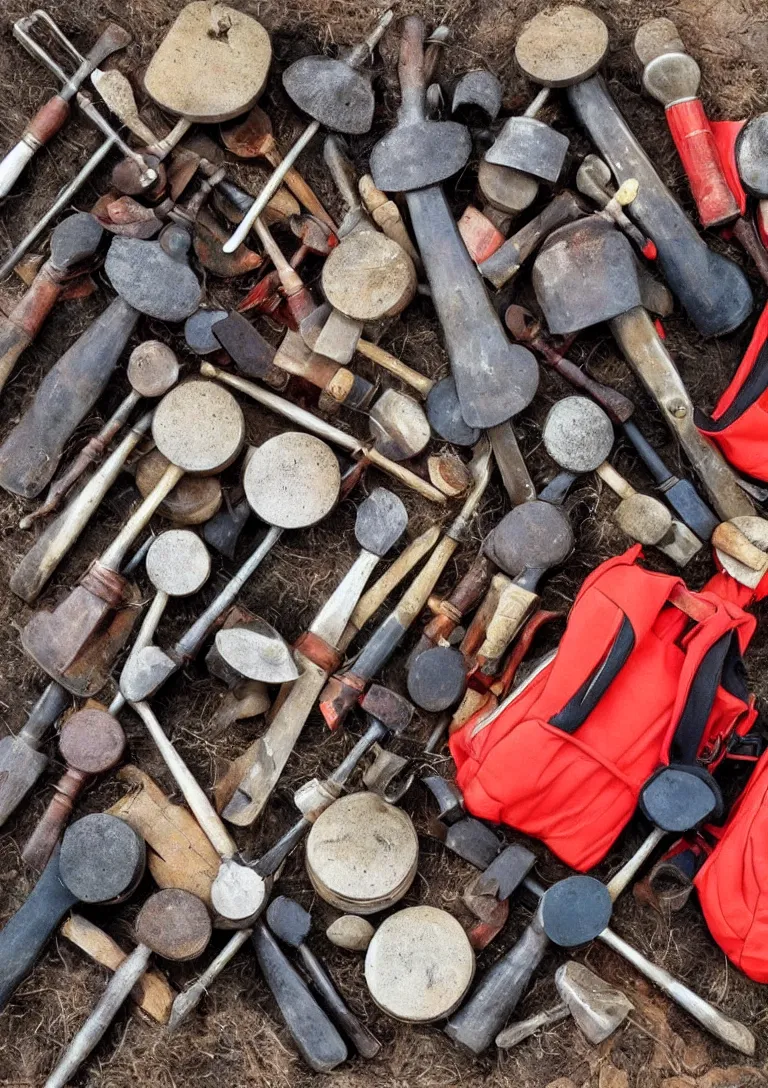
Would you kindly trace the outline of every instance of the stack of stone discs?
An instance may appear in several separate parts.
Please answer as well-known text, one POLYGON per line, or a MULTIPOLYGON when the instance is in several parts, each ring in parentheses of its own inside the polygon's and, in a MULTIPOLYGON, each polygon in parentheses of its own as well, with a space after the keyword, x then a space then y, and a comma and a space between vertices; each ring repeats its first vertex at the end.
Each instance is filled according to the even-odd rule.
POLYGON ((360 792, 340 798, 321 814, 314 824, 307 839, 306 867, 313 886, 322 899, 343 912, 360 915, 372 914, 389 908, 406 894, 416 874, 418 865, 418 839, 410 817, 402 810, 385 802, 374 792, 360 792))

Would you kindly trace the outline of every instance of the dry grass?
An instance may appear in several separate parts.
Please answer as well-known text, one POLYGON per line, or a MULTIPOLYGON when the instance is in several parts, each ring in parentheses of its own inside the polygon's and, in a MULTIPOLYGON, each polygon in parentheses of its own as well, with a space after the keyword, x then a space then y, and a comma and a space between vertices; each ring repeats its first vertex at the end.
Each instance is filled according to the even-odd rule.
MULTIPOLYGON (((630 968, 603 947, 592 946, 579 955, 607 978, 625 987, 639 1010, 614 1043, 592 1051, 568 1023, 542 1034, 511 1052, 472 1060, 449 1044, 438 1028, 405 1028, 379 1014, 365 992, 361 960, 332 948, 321 935, 333 913, 311 895, 299 857, 291 860, 280 887, 316 911, 315 947, 325 955, 345 995, 385 1044, 376 1062, 353 1060, 329 1077, 312 1076, 298 1058, 251 957, 239 955, 180 1034, 170 1039, 133 1009, 125 1008, 77 1082, 119 1088, 135 1083, 200 1088, 215 1084, 277 1086, 333 1083, 338 1088, 415 1088, 454 1084, 538 1088, 561 1076, 577 1086, 622 1084, 650 1088, 675 1075, 677 1088, 734 1059, 652 992, 630 968)), ((672 16, 704 71, 703 91, 713 117, 739 117, 765 103, 768 12, 760 0, 607 0, 593 5, 609 22, 613 43, 606 71, 617 99, 670 184, 690 211, 690 199, 658 106, 642 97, 630 50, 633 29, 648 16, 672 16)), ((0 1021, 0 1085, 39 1085, 103 989, 105 974, 62 940, 53 942, 0 1021)), ((333 587, 354 555, 353 502, 347 502, 324 527, 287 537, 244 594, 246 604, 295 639, 333 587)), ((693 901, 668 925, 626 898, 617 910, 616 929, 648 954, 765 1036, 765 994, 730 967, 708 937, 693 901)), ((497 0, 429 0, 414 4, 430 23, 448 22, 455 35, 444 62, 447 74, 487 63, 504 82, 506 109, 520 110, 530 93, 513 64, 513 44, 522 22, 545 4, 535 0, 510 4, 497 0)), ((200 781, 207 785, 253 736, 254 722, 239 723, 225 736, 212 736, 209 726, 220 692, 199 663, 169 685, 157 703, 157 712, 200 781)), ((354 41, 370 23, 369 8, 343 0, 288 0, 281 5, 252 1, 237 5, 262 19, 274 35, 276 73, 299 54, 354 41)), ((95 38, 100 20, 111 18, 134 31, 134 43, 115 60, 136 80, 180 5, 172 0, 51 0, 46 7, 82 48, 95 38)), ((20 238, 97 141, 78 120, 55 140, 0 212, 0 252, 20 238)), ((614 500, 589 481, 569 498, 578 544, 570 563, 547 580, 543 604, 565 610, 585 573, 626 544, 609 518, 614 500)), ((0 146, 10 146, 53 83, 11 38, 10 23, 28 9, 18 0, 5 0, 0 45, 0 146)), ((6 434, 53 361, 103 306, 108 290, 84 302, 64 304, 53 316, 4 395, 0 425, 6 434)), ((747 331, 717 344, 703 343, 677 314, 668 321, 668 341, 697 404, 711 409, 745 346, 747 331)), ((16 731, 45 680, 21 653, 17 632, 27 613, 7 590, 0 593, 1 708, 7 730, 16 731)), ((294 785, 334 765, 349 740, 329 735, 313 720, 261 826, 240 840, 245 850, 259 851, 293 818, 291 796, 294 785)), ((680 462, 660 419, 615 353, 606 331, 582 337, 572 354, 639 402, 646 432, 674 465, 680 462)), ((21 904, 32 886, 20 863, 19 850, 51 794, 49 779, 0 837, 0 911, 4 920, 21 904)), ((445 373, 446 361, 429 307, 422 302, 383 332, 382 343, 431 376, 445 373)), ((465 917, 459 892, 470 873, 424 837, 420 873, 406 901, 442 905, 465 917)), ((117 486, 70 560, 60 568, 44 603, 50 606, 115 530, 132 498, 128 479, 117 486)), ((538 483, 552 473, 539 448, 539 426, 548 406, 567 390, 546 370, 534 409, 519 421, 520 440, 538 483)), ((397 38, 391 33, 382 45, 375 130, 352 147, 359 165, 391 119, 399 97, 393 69, 397 38)), ((16 528, 23 504, 5 494, 0 497, 0 584, 4 584, 30 540, 16 528)), ((132 758, 171 791, 171 780, 135 718, 125 716, 132 758)), ((132 904, 92 916, 128 947, 137 904, 152 890, 147 880, 132 904)), ((520 1011, 525 1016, 554 1000, 553 969, 563 957, 548 954, 520 1011)), ((273 76, 264 103, 285 143, 300 127, 273 76)), ((330 207, 341 210, 317 153, 305 156, 308 177, 330 207)), ((481 970, 517 938, 528 917, 518 905, 497 947, 480 957, 481 970)), ((710 1075, 701 1085, 765 1083, 758 1061, 741 1071, 710 1075)), ((102 810, 119 796, 118 784, 107 780, 86 794, 80 811, 102 810)), ((281 427, 262 411, 248 407, 249 439, 257 444, 281 427)), ((767 640, 758 634, 749 656, 754 688, 762 695, 767 640)), ((492 491, 476 524, 475 544, 504 509, 502 496, 492 491)), ((172 609, 161 637, 170 641, 199 606, 185 602, 172 609)), ((620 448, 616 464, 639 486, 648 486, 632 452, 620 448)), ((558 123, 571 136, 574 157, 587 150, 587 142, 558 103, 558 123)), ((401 748, 423 766, 421 747, 430 727, 424 720, 401 748)), ((600 875, 615 869, 641 835, 637 830, 617 844, 600 875)), ((433 508, 407 497, 414 535, 434 516, 433 508)), ((98 405, 104 418, 127 389, 121 372, 98 405)), ((232 303, 245 287, 210 281, 211 300, 232 303)), ((417 790, 406 802, 421 831, 426 825, 427 802, 417 790)), ((459 178, 452 194, 457 211, 472 196, 473 174, 459 178)), ((468 543, 445 574, 446 587, 466 568, 474 548, 468 543)), ((180 348, 179 332, 144 321, 140 335, 165 337, 180 348)), ((86 209, 105 183, 103 174, 81 192, 76 205, 86 209)), ((690 583, 699 586, 709 574, 709 560, 701 559, 689 568, 690 583)), ((234 174, 255 189, 259 168, 239 165, 234 174)), ((182 985, 196 973, 190 965, 170 968, 173 983, 182 985)), ((220 585, 230 567, 218 560, 208 594, 220 585)), ((542 876, 553 879, 561 869, 542 856, 542 876)), ((0 304, 8 306, 19 289, 3 284, 0 304)), ((92 417, 76 437, 77 444, 98 425, 92 417)), ((448 761, 434 756, 431 765, 448 774, 448 761)), ((397 662, 385 679, 403 682, 397 662)))

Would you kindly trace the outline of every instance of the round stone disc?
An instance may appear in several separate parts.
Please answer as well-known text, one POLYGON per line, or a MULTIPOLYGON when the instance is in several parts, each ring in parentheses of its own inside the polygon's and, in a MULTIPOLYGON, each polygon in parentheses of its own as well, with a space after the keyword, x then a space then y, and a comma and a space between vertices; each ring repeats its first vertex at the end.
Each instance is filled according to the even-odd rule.
POLYGON ((337 502, 341 481, 338 461, 329 446, 317 437, 299 432, 285 432, 268 440, 255 450, 249 460, 244 475, 243 486, 250 505, 256 515, 268 524, 285 529, 299 528, 316 524, 328 514, 337 502))
POLYGON ((608 31, 606 25, 598 16, 581 6, 564 5, 549 11, 541 12, 524 25, 516 44, 515 55, 518 65, 531 80, 544 86, 563 87, 579 82, 594 74, 600 66, 608 50, 608 31))
POLYGON ((614 519, 621 529, 634 540, 646 546, 656 545, 666 536, 672 526, 672 515, 670 510, 659 500, 652 496, 637 493, 622 500, 614 512, 614 519))
POLYGON ((458 703, 466 689, 466 664, 463 654, 454 648, 446 646, 435 646, 420 653, 409 669, 407 679, 408 692, 411 699, 417 706, 429 712, 439 712, 458 703))
POLYGON ((573 546, 573 531, 566 515, 561 509, 547 502, 534 500, 522 504, 508 513, 487 537, 483 549, 485 553, 504 573, 514 578, 528 569, 547 569, 565 561, 573 546))
POLYGON ((426 403, 426 412, 431 428, 446 441, 459 446, 474 446, 479 440, 481 433, 479 428, 469 427, 462 418, 455 382, 451 376, 437 382, 428 395, 426 403))
POLYGON ((416 906, 399 911, 385 919, 374 935, 367 950, 365 962, 365 977, 371 996, 378 1006, 394 1018, 414 1023, 427 1023, 447 1017, 458 1007, 468 990, 474 975, 475 957, 467 935, 458 921, 450 913, 431 906, 416 906))
POLYGON ((491 163, 483 158, 478 165, 478 185, 487 202, 495 208, 512 216, 517 215, 529 207, 536 198, 539 188, 539 181, 531 175, 504 165, 491 163))
POLYGON ((669 18, 661 17, 644 22, 637 30, 634 40, 634 50, 639 61, 645 66, 657 57, 665 53, 685 53, 685 46, 680 37, 676 26, 669 18))
POLYGON ((342 313, 355 320, 364 321, 376 321, 400 313, 414 297, 417 283, 415 268, 411 259, 398 243, 379 231, 361 230, 348 235, 332 250, 324 263, 322 273, 322 288, 329 303, 342 313))
POLYGON ((252 17, 226 5, 202 0, 197 0, 184 6, 152 58, 144 77, 145 89, 158 105, 169 112, 199 123, 216 123, 234 118, 245 112, 258 100, 265 86, 272 56, 270 38, 263 26, 252 17))
MULTIPOLYGON (((750 542, 764 551, 768 551, 768 521, 763 518, 750 515, 741 515, 730 519, 733 524, 737 526, 750 542)), ((742 584, 750 588, 756 588, 764 576, 764 572, 754 570, 716 547, 716 555, 724 570, 742 584)))
POLYGON ((63 725, 59 741, 59 750, 67 765, 88 774, 102 774, 116 766, 122 757, 126 746, 125 734, 118 721, 106 711, 86 708, 74 713, 63 725))
POLYGON ((158 449, 168 460, 186 472, 206 474, 220 471, 233 462, 241 450, 245 436, 245 420, 239 404, 230 392, 216 383, 204 380, 193 380, 176 387, 167 394, 156 408, 152 426, 152 434, 158 449))
POLYGON ((667 832, 680 833, 694 829, 713 816, 721 805, 719 792, 713 779, 706 773, 697 773, 699 769, 676 766, 669 766, 653 776, 643 788, 640 799, 643 813, 658 827, 667 832))
POLYGON ((177 961, 193 960, 205 950, 212 934, 212 926, 205 904, 193 893, 177 888, 170 888, 155 893, 146 901, 137 918, 135 930, 137 940, 162 958, 177 961))
POLYGON ((612 912, 612 903, 609 892, 604 884, 592 877, 577 875, 560 881, 547 890, 540 904, 543 929, 551 941, 563 947, 572 947, 586 943, 597 937, 609 924, 612 912))
POLYGON ((613 426, 608 416, 599 405, 585 397, 569 396, 557 402, 549 411, 543 429, 542 436, 547 453, 565 470, 575 473, 582 473, 594 470, 608 458, 614 441, 613 426))
POLYGON ((64 883, 83 903, 109 902, 127 896, 133 889, 143 873, 145 858, 144 840, 123 820, 105 813, 86 815, 69 826, 63 837, 59 861, 60 874, 64 883))
POLYGON ((199 591, 208 579, 211 568, 210 555, 202 539, 188 529, 174 529, 160 534, 152 543, 146 556, 146 566, 148 577, 157 590, 175 598, 191 595, 199 591))
POLYGON ((306 856, 307 870, 318 893, 324 898, 330 893, 330 899, 362 904, 361 913, 372 913, 381 908, 382 900, 389 906, 395 893, 398 899, 406 893, 415 874, 418 857, 418 839, 410 817, 401 809, 386 803, 376 793, 360 792, 341 798, 326 809, 314 823, 307 839, 306 856))
MULTIPOLYGON (((181 479, 158 507, 157 514, 178 525, 198 525, 206 522, 216 514, 221 506, 223 497, 220 479, 214 476, 196 477, 186 475, 181 479)), ((140 459, 136 468, 136 486, 142 497, 147 497, 170 463, 156 448, 140 459)))
POLYGON ((128 361, 127 372, 128 379, 133 389, 143 397, 153 398, 162 396, 174 386, 179 377, 179 364, 176 355, 171 348, 157 340, 149 340, 140 344, 132 351, 128 361))
POLYGON ((233 859, 224 859, 211 888, 211 902, 217 916, 224 921, 239 926, 255 918, 260 911, 267 897, 267 887, 263 878, 253 869, 233 859))

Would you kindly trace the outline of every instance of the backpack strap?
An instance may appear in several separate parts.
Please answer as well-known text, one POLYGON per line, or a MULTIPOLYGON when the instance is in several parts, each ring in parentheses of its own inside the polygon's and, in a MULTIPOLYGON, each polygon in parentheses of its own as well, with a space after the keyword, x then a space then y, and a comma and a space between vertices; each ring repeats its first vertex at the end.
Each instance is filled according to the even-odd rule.
POLYGON ((571 735, 584 723, 626 663, 635 645, 635 633, 629 618, 625 615, 608 653, 560 711, 550 719, 550 724, 571 735))

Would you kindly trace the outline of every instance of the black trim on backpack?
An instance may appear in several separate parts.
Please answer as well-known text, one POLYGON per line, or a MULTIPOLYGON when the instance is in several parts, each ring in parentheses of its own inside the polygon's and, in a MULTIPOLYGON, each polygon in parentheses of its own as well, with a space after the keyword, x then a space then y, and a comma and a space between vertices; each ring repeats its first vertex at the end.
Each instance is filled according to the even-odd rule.
MULTIPOLYGON (((729 631, 713 644, 703 658, 694 677, 670 747, 670 761, 692 766, 696 764, 698 750, 714 701, 717 690, 727 673, 730 682, 735 685, 739 681, 737 665, 732 658, 741 659, 734 631, 729 631)), ((741 690, 730 692, 742 699, 741 690)), ((746 703, 746 688, 744 688, 744 700, 746 703)))
POLYGON ((581 686, 559 713, 550 719, 550 724, 568 733, 574 733, 580 727, 595 708, 613 681, 624 666, 635 645, 635 632, 628 617, 624 615, 620 628, 608 653, 586 681, 581 686))
POLYGON ((700 429, 709 433, 719 433, 734 423, 750 407, 757 401, 768 388, 768 342, 762 346, 748 375, 732 402, 723 414, 716 421, 696 407, 694 414, 694 423, 700 429))

